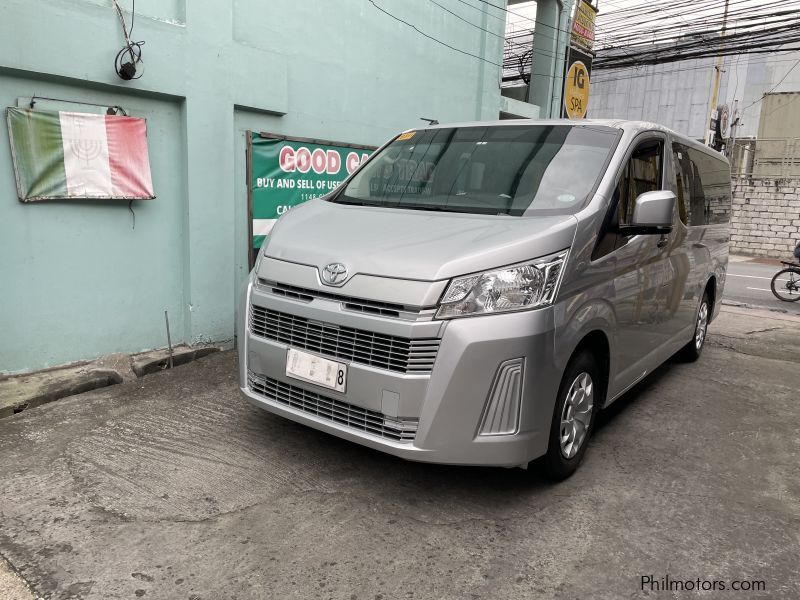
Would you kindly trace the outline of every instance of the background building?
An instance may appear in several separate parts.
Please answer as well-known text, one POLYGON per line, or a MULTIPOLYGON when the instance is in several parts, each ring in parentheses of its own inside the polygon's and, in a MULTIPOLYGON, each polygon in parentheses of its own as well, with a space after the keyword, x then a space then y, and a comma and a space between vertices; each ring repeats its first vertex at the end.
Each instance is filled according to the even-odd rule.
MULTIPOLYGON (((715 73, 715 57, 708 57, 621 69, 605 69, 597 71, 592 81, 590 116, 596 118, 619 118, 654 121, 692 138, 704 139, 710 113, 710 102, 715 73)), ((766 54, 744 54, 723 57, 718 103, 729 106, 732 131, 736 138, 758 137, 762 98, 768 93, 800 91, 800 51, 766 54)))
MULTIPOLYGON (((725 57, 722 65, 718 103, 729 111, 727 131, 723 133, 724 150, 731 160, 733 183, 733 202, 731 250, 739 254, 766 256, 790 260, 795 246, 800 240, 800 98, 800 50, 766 54, 743 54, 725 57)), ((602 70, 593 80, 592 95, 589 111, 592 117, 638 119, 656 122, 702 141, 708 128, 715 71, 715 58, 707 57, 635 68, 602 70)))
MULTIPOLYGON (((4 106, 73 111, 103 113, 109 105, 122 107, 128 114, 146 118, 155 201, 70 200, 25 204, 18 202, 8 141, 0 145, 0 373, 21 372, 117 352, 133 352, 167 345, 163 311, 168 310, 174 343, 220 342, 233 339, 235 297, 248 269, 248 220, 246 196, 246 130, 264 131, 375 146, 402 129, 420 126, 420 116, 451 122, 549 114, 537 105, 501 96, 500 83, 506 13, 501 0, 496 5, 452 0, 419 3, 361 0, 344 2, 235 0, 227 2, 190 2, 186 0, 138 0, 134 21, 129 0, 119 0, 134 42, 143 39, 143 77, 125 82, 114 73, 114 57, 124 44, 122 27, 111 0, 4 0, 0 24, 0 101, 4 106)), ((548 62, 537 67, 543 90, 559 89, 552 81, 566 40, 550 36, 548 62)), ((541 0, 546 7, 535 18, 555 31, 564 10, 556 10, 556 0, 541 0)), ((1 135, 8 137, 4 118, 1 135)))

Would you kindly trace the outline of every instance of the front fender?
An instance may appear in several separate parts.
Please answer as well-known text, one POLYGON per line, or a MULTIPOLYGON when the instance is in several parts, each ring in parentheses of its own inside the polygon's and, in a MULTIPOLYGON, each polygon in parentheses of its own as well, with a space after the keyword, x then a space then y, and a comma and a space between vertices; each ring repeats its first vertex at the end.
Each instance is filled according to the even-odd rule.
POLYGON ((592 332, 599 331, 605 336, 609 347, 609 378, 616 368, 614 351, 616 324, 616 315, 610 302, 601 298, 585 298, 581 296, 577 296, 558 305, 555 314, 556 345, 554 349, 554 359, 558 368, 563 372, 581 342, 592 332))

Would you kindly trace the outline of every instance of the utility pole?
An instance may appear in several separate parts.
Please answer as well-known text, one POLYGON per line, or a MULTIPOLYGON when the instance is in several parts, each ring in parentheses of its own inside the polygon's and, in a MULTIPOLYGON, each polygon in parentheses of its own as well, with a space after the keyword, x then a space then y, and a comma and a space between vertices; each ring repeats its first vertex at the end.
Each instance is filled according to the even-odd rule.
POLYGON ((711 145, 715 133, 711 128, 711 121, 716 111, 723 64, 723 57, 721 53, 724 46, 724 38, 726 34, 728 13, 729 4, 729 0, 725 0, 724 10, 719 53, 716 58, 715 65, 714 83, 713 84, 707 120, 707 129, 705 139, 705 145, 711 145))

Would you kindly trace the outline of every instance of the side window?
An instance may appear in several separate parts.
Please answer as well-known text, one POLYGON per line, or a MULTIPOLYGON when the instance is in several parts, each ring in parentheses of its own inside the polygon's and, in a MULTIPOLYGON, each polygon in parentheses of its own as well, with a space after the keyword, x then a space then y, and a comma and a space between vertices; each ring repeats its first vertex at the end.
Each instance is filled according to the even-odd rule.
POLYGON ((676 142, 673 146, 673 154, 675 170, 678 209, 681 220, 687 226, 704 225, 701 197, 703 193, 696 167, 691 159, 689 148, 676 142), (700 206, 696 205, 699 201, 700 206))
POLYGON ((675 143, 673 147, 679 213, 682 221, 689 226, 699 226, 729 222, 731 210, 731 194, 730 173, 728 165, 723 161, 698 150, 675 143))
POLYGON ((726 223, 730 221, 731 211, 731 183, 729 167, 727 163, 704 152, 692 149, 693 161, 697 168, 703 195, 702 213, 703 217, 703 223, 707 225, 726 223))
POLYGON ((658 140, 651 140, 639 144, 632 155, 618 184, 615 195, 618 199, 618 225, 626 225, 631 223, 635 198, 646 192, 660 190, 662 178, 662 142, 658 140))
POLYGON ((643 193, 662 189, 663 157, 663 142, 658 138, 639 143, 621 173, 611 200, 608 213, 592 257, 596 259, 625 244, 629 238, 618 233, 618 226, 630 224, 636 197, 643 193))

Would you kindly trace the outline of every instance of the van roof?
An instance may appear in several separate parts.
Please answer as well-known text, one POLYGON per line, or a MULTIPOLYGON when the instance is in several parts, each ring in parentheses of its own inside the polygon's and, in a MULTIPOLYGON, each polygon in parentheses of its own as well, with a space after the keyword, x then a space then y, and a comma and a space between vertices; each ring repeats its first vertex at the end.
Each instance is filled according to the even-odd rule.
POLYGON ((601 126, 623 130, 634 135, 644 131, 660 131, 668 134, 686 144, 708 153, 719 159, 727 160, 722 154, 694 139, 681 134, 662 125, 653 122, 617 119, 583 119, 579 120, 563 119, 505 119, 501 120, 478 121, 455 123, 444 123, 417 128, 413 130, 464 127, 493 126, 534 125, 566 125, 583 127, 590 126, 601 126))

